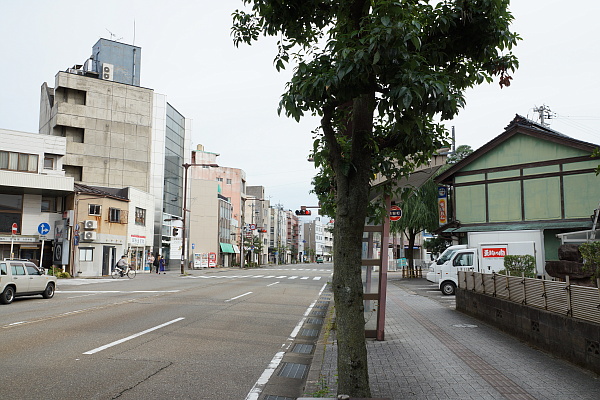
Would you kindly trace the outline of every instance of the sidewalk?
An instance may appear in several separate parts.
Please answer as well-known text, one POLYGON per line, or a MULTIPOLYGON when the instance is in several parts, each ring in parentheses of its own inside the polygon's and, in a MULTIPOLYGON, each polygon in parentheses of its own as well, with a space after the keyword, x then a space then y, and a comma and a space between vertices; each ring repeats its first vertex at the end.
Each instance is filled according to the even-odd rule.
MULTIPOLYGON (((381 342, 368 340, 367 345, 372 397, 388 397, 395 400, 406 399, 565 399, 600 399, 600 377, 585 370, 536 350, 517 340, 477 320, 444 306, 432 299, 414 294, 402 278, 391 278, 388 285, 385 335, 387 340, 381 342)), ((334 330, 323 336, 314 358, 305 392, 307 398, 313 393, 332 398, 336 392, 337 370, 337 346, 334 330)))

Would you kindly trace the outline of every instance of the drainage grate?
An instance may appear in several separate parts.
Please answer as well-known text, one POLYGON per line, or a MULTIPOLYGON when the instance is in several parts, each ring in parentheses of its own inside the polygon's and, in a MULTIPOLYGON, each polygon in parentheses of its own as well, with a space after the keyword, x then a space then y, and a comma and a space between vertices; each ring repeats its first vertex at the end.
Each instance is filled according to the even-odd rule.
POLYGON ((325 312, 323 311, 313 311, 313 313, 312 311, 313 315, 318 316, 324 316, 325 314, 325 312))
POLYGON ((315 308, 320 309, 327 309, 327 306, 315 306, 315 308))
POLYGON ((303 364, 289 363, 283 363, 283 366, 278 375, 279 376, 293 378, 303 379, 307 370, 308 366, 303 364))
POLYGON ((325 322, 324 321, 323 319, 315 318, 309 318, 307 321, 308 324, 312 324, 321 325, 325 322))
POLYGON ((265 397, 264 400, 293 400, 295 399, 287 397, 279 396, 269 395, 265 397))
POLYGON ((319 330, 317 329, 303 329, 300 331, 300 335, 303 336, 308 336, 315 337, 319 335, 319 330))
POLYGON ((293 349, 292 352, 296 353, 307 354, 311 354, 314 347, 314 345, 308 344, 296 344, 293 349))

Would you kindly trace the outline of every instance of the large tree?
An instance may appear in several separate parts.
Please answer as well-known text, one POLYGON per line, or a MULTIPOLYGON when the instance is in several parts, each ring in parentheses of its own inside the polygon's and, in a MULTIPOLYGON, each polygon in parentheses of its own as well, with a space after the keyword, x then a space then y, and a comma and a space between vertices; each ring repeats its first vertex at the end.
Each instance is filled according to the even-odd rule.
POLYGON ((335 215, 334 274, 332 282, 335 303, 338 347, 338 393, 359 397, 370 397, 364 327, 361 263, 363 227, 370 210, 371 182, 375 173, 390 179, 398 179, 410 173, 416 165, 426 162, 435 150, 445 144, 447 136, 442 121, 453 118, 465 103, 463 91, 477 84, 492 80, 493 75, 499 75, 501 86, 510 84, 510 73, 518 63, 510 50, 519 37, 508 29, 513 16, 507 11, 509 0, 462 0, 433 2, 418 0, 241 0, 248 8, 234 13, 233 35, 235 44, 251 43, 261 35, 279 37, 275 66, 279 70, 292 60, 295 64, 293 76, 281 98, 280 111, 298 120, 306 114, 319 115, 322 123, 314 133, 313 158, 320 171, 315 179, 315 189, 325 214, 335 215))

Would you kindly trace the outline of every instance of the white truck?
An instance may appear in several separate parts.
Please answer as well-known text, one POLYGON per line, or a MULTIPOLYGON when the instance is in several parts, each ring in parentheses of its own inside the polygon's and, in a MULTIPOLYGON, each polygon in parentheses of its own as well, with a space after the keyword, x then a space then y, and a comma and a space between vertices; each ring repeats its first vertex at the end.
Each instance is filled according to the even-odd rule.
POLYGON ((545 276, 544 263, 543 235, 541 231, 533 230, 522 231, 474 232, 468 234, 469 247, 452 251, 452 255, 439 266, 440 271, 436 282, 444 295, 453 295, 458 285, 458 271, 463 270, 487 273, 498 272, 504 268, 504 256, 509 255, 532 255, 536 261, 536 276, 541 277, 545 276))
POLYGON ((429 270, 426 275, 426 279, 431 282, 438 284, 441 273, 441 267, 451 258, 452 258, 456 251, 460 249, 466 249, 468 245, 455 245, 447 247, 438 258, 430 264, 429 270))

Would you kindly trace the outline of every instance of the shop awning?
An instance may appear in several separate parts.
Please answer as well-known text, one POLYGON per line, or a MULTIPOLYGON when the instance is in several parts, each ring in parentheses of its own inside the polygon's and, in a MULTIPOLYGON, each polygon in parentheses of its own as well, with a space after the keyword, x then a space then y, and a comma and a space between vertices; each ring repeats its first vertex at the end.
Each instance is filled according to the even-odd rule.
POLYGON ((234 244, 235 245, 232 245, 234 252, 234 253, 239 254, 240 252, 239 246, 238 246, 234 244))
POLYGON ((554 222, 521 223, 496 224, 469 226, 465 226, 458 228, 451 228, 444 230, 444 233, 454 233, 477 232, 502 231, 509 230, 535 230, 558 229, 569 229, 586 228, 591 227, 592 223, 591 221, 558 221, 554 222))
POLYGON ((224 253, 235 253, 234 249, 232 244, 226 243, 220 243, 221 252, 224 253))

